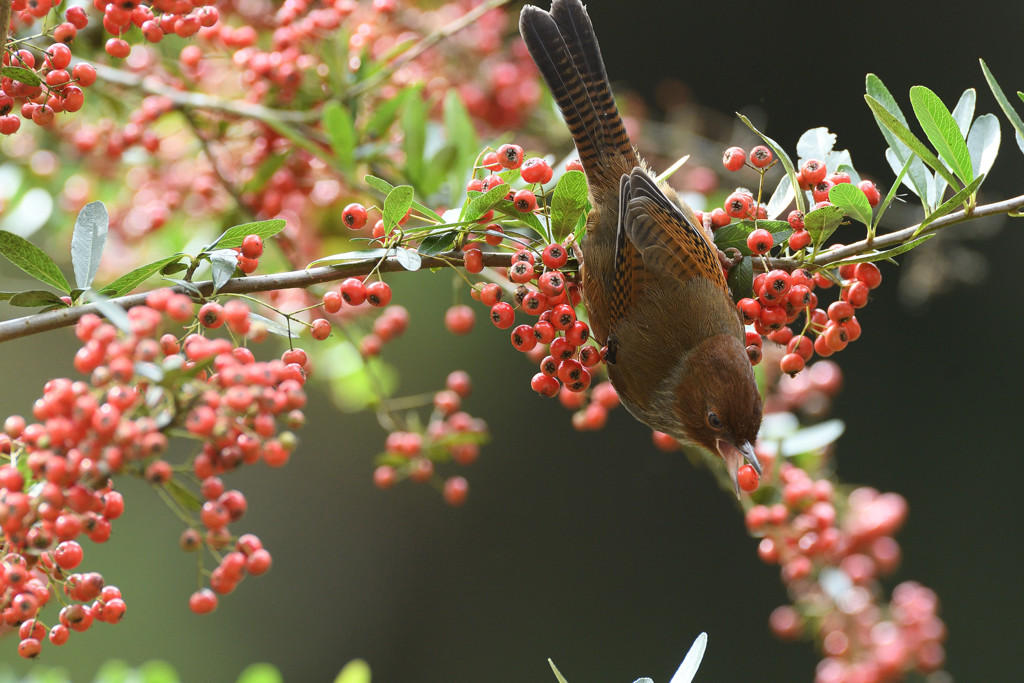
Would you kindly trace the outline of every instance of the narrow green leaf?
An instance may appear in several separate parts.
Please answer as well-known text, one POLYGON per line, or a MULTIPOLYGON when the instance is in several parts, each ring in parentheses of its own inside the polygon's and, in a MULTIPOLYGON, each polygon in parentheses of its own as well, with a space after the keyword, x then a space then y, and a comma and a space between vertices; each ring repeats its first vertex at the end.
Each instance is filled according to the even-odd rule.
POLYGON ((772 233, 775 245, 780 244, 791 236, 792 230, 788 222, 776 220, 745 220, 728 224, 714 232, 714 240, 717 247, 723 251, 730 248, 737 248, 743 256, 747 256, 751 254, 747 244, 747 237, 756 228, 763 228, 772 233))
POLYGON ((572 231, 580 216, 586 209, 588 201, 588 192, 585 174, 580 171, 574 170, 565 172, 559 179, 551 196, 551 219, 552 239, 560 241, 572 231))
MULTIPOLYGON (((545 227, 534 213, 524 213, 515 209, 513 202, 501 198, 493 207, 504 214, 507 218, 527 227, 536 232, 541 238, 549 240, 551 239, 545 227)), ((512 239, 511 235, 506 233, 504 240, 512 239)))
POLYGON ((829 264, 828 268, 835 268, 844 265, 885 260, 906 252, 916 247, 935 236, 936 233, 931 233, 917 238, 891 249, 880 251, 853 257, 829 264))
POLYGON ((363 660, 359 659, 355 659, 348 662, 341 670, 333 683, 371 683, 371 671, 369 665, 363 660))
MULTIPOLYGON (((371 187, 386 195, 395 187, 387 181, 381 178, 370 175, 364 175, 364 182, 371 187)), ((411 207, 425 217, 438 223, 446 223, 445 219, 432 209, 414 200, 411 207)))
POLYGON ((395 252, 396 260, 408 271, 417 271, 421 267, 422 261, 420 254, 413 250, 402 247, 396 247, 395 252))
POLYGON ((752 295, 753 274, 752 265, 752 257, 748 255, 743 257, 741 261, 730 268, 727 279, 727 283, 735 301, 752 295))
POLYGON ((405 216, 411 206, 414 194, 413 188, 408 185, 402 185, 396 187, 389 192, 384 201, 383 213, 384 227, 385 234, 388 234, 405 216))
POLYGON ((71 288, 66 279, 54 261, 42 250, 30 242, 11 232, 0 230, 0 254, 27 274, 66 293, 70 292, 71 288))
POLYGON ((225 231, 218 239, 206 247, 207 251, 217 248, 236 248, 241 246, 244 239, 250 234, 255 234, 266 240, 282 231, 286 225, 286 221, 282 219, 272 219, 233 226, 225 231))
POLYGON ((171 275, 188 269, 188 265, 180 261, 176 261, 168 264, 161 269, 159 273, 166 275, 171 275))
POLYGON ((109 222, 107 211, 102 202, 94 201, 85 205, 78 214, 72 235, 71 250, 72 263, 77 286, 82 289, 88 289, 92 283, 99 266, 107 234, 109 222))
POLYGON ((900 122, 876 100, 870 96, 865 95, 866 102, 882 125, 886 126, 894 135, 925 163, 942 176, 952 185, 958 185, 956 178, 936 156, 900 122))
POLYGON ((44 290, 34 290, 28 291, 13 293, 7 299, 10 305, 18 307, 36 307, 58 305, 62 307, 65 305, 55 293, 44 290))
POLYGON ((344 171, 350 173, 355 165, 355 150, 357 137, 352 116, 348 109, 336 100, 331 100, 324 105, 322 123, 332 150, 338 162, 338 166, 344 171))
POLYGON ((474 156, 479 146, 476 130, 472 120, 457 90, 451 88, 446 92, 443 104, 443 116, 446 130, 449 138, 456 146, 460 157, 465 158, 470 158, 474 156))
MULTIPOLYGON (((812 158, 824 162, 833 149, 836 142, 837 136, 825 127, 820 127, 807 130, 802 134, 796 145, 798 160, 802 162, 812 158)), ((829 165, 830 169, 835 168, 829 165)))
POLYGON ((419 86, 409 86, 400 91, 395 97, 382 99, 377 105, 366 126, 365 133, 366 137, 373 139, 382 137, 395 120, 398 111, 411 96, 419 90, 419 86))
MULTIPOLYGON (((984 60, 981 58, 980 63, 987 82, 1001 109, 1015 130, 1019 139, 1024 138, 1024 123, 1019 114, 1015 111, 1006 95, 987 66, 984 60)), ((1020 145, 1022 152, 1024 152, 1024 145, 1020 145)), ((1020 99, 1024 100, 1024 96, 1020 99)))
POLYGON ((432 256, 449 250, 458 236, 459 231, 448 231, 435 234, 429 235, 422 240, 417 250, 421 255, 428 256, 432 256))
POLYGON ((839 226, 845 216, 843 209, 836 206, 828 206, 817 209, 806 214, 804 218, 805 229, 809 232, 813 242, 819 248, 839 226))
POLYGON ((214 294, 220 290, 231 278, 234 274, 238 265, 237 254, 233 249, 218 249, 208 254, 210 260, 212 273, 213 289, 214 294))
POLYGON ((562 675, 553 662, 549 657, 548 662, 558 682, 559 683, 567 683, 566 679, 562 675))
POLYGON ((956 122, 962 136, 966 137, 970 128, 974 115, 976 100, 976 92, 974 88, 969 88, 963 92, 951 113, 953 118, 956 122))
MULTIPOLYGON (((896 163, 889 162, 895 174, 910 159, 915 159, 906 174, 906 184, 924 203, 926 210, 931 206, 929 192, 931 185, 931 175, 925 167, 924 162, 913 155, 909 147, 902 142, 883 122, 876 113, 874 117, 878 126, 896 159, 896 163)), ((905 128, 909 128, 907 120, 895 99, 879 78, 873 74, 868 74, 866 78, 866 93, 873 98, 905 128)))
POLYGON ((36 72, 22 67, 12 66, 4 66, 0 68, 0 75, 25 84, 31 86, 40 86, 42 81, 36 72))
POLYGON ((969 155, 964 137, 952 115, 936 94, 925 86, 913 86, 910 91, 910 100, 916 116, 926 135, 940 156, 965 185, 971 182, 974 178, 969 155))
POLYGON ((868 226, 871 225, 872 210, 869 202, 863 191, 858 187, 850 183, 841 183, 832 187, 829 191, 829 201, 843 209, 846 215, 868 226))
POLYGON ((885 198, 879 206, 875 216, 873 228, 877 228, 882 216, 889 206, 895 197, 898 190, 913 161, 918 158, 910 156, 899 171, 895 180, 885 198))
POLYGON ((167 266, 178 262, 184 254, 176 254, 139 267, 119 277, 99 290, 104 296, 113 297, 121 296, 131 291, 158 272, 166 272, 167 266))
MULTIPOLYGON (((782 165, 790 179, 791 184, 794 188, 798 187, 796 170, 792 161, 781 146, 776 142, 762 133, 743 115, 737 114, 741 121, 764 141, 766 145, 771 148, 782 165)), ((804 194, 798 191, 795 195, 797 207, 801 212, 806 212, 806 206, 804 194)))
POLYGON ((0 292, 0 302, 8 301, 8 300, 23 292, 0 292))
POLYGON ((202 505, 198 495, 174 478, 172 478, 163 484, 170 497, 176 502, 185 510, 193 512, 199 511, 202 505))
POLYGON ((354 261, 367 261, 373 259, 379 259, 385 257, 389 250, 381 249, 358 250, 330 255, 315 260, 308 264, 306 268, 320 267, 345 264, 354 261))
POLYGON ((774 219, 780 215, 790 204, 794 200, 795 193, 788 174, 782 176, 778 185, 768 202, 766 209, 767 219, 774 219))
POLYGON ((975 176, 987 175, 995 161, 1001 140, 1001 133, 998 118, 992 114, 984 114, 974 121, 967 138, 967 143, 975 176))
POLYGON ((414 184, 418 186, 424 182, 426 169, 424 162, 424 155, 426 136, 427 104, 418 93, 408 99, 402 115, 402 129, 403 133, 402 146, 405 153, 405 176, 414 184))
POLYGON ((508 192, 509 186, 504 183, 491 188, 486 192, 478 195, 470 200, 466 209, 465 220, 476 220, 497 204, 508 192))
POLYGON ((914 234, 915 237, 928 227, 928 225, 935 220, 951 212, 959 206, 964 204, 973 195, 984 180, 985 176, 982 175, 975 178, 969 185, 958 192, 937 208, 923 220, 919 227, 914 234))

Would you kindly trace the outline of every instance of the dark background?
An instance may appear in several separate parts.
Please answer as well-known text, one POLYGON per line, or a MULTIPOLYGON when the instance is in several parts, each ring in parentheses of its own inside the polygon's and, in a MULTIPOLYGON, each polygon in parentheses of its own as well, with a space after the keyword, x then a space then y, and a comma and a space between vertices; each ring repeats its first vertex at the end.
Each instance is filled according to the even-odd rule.
MULTIPOLYGON (((413 311, 411 332, 384 352, 401 368, 408 393, 437 387, 454 366, 469 370, 478 388, 466 408, 490 421, 495 439, 468 473, 472 493, 463 509, 448 509, 431 489, 406 484, 389 493, 373 489, 371 457, 384 441, 371 416, 338 414, 324 398, 313 400, 301 449, 283 471, 255 468, 227 480, 250 496, 250 513, 237 530, 258 532, 276 559, 268 576, 247 579, 213 616, 196 617, 187 612, 186 597, 195 584, 193 559, 176 551, 180 526, 144 486, 125 484, 128 511, 106 547, 87 546, 87 565, 122 587, 130 608, 123 626, 100 625, 60 649, 47 647, 45 661, 70 667, 82 681, 107 657, 170 659, 186 680, 230 680, 250 661, 270 661, 291 681, 328 681, 351 657, 367 658, 377 681, 554 681, 545 660, 551 656, 571 683, 627 682, 645 674, 666 682, 697 634, 707 630, 710 644, 697 681, 811 681, 816 657, 810 644, 779 644, 767 631, 768 613, 787 600, 776 569, 761 564, 734 503, 684 457, 654 452, 647 430, 619 409, 601 433, 576 435, 563 408, 532 395, 528 363, 508 352, 506 335, 483 324, 471 338, 452 338, 443 331, 440 314, 451 299, 447 277, 395 276, 395 300, 413 311)), ((949 630, 948 669, 960 681, 1018 681, 1022 520, 1019 493, 1020 332, 1018 258, 1024 247, 1017 223, 1008 222, 999 234, 972 247, 982 250, 990 268, 979 286, 957 286, 913 310, 897 301, 898 269, 883 265, 886 280, 861 318, 864 337, 839 356, 847 381, 833 411, 849 426, 838 450, 840 477, 906 495, 911 515, 899 538, 906 557, 894 580, 916 579, 939 592, 949 630)), ((769 135, 791 149, 803 129, 827 124, 853 152, 858 168, 888 184, 893 178, 882 158, 884 144, 862 99, 864 73, 877 72, 908 111, 907 89, 927 84, 951 106, 966 86, 979 89, 978 113, 997 110, 976 60, 983 56, 1008 92, 1024 89, 1018 40, 1024 9, 1014 4, 662 3, 592 2, 590 8, 613 82, 652 96, 657 83, 670 76, 689 84, 695 102, 726 113, 755 106, 763 109, 769 135)), ((55 367, 71 373, 72 334, 64 331, 3 346, 0 413, 26 412, 55 367)), ((1004 119, 1002 153, 983 192, 990 201, 1020 193, 1021 158, 1004 119)), ((950 230, 959 237, 980 229, 970 224, 950 230)))

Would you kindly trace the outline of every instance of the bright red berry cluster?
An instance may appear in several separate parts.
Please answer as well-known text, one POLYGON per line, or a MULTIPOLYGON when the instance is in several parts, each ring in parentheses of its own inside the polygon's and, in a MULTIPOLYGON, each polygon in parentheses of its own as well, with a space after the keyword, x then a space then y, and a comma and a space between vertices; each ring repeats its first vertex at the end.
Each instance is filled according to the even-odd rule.
MULTIPOLYGON (((57 26, 53 33, 55 41, 43 51, 37 52, 24 47, 20 49, 4 49, 0 63, 5 67, 13 67, 0 80, 0 135, 11 135, 19 130, 22 118, 42 127, 49 127, 60 112, 77 112, 83 107, 85 97, 83 89, 93 85, 97 77, 96 71, 90 64, 81 61, 72 66, 72 51, 68 44, 78 29, 69 21, 57 26)), ((84 14, 78 6, 68 10, 67 15, 84 22, 84 14)), ((45 3, 35 3, 37 7, 45 3)))

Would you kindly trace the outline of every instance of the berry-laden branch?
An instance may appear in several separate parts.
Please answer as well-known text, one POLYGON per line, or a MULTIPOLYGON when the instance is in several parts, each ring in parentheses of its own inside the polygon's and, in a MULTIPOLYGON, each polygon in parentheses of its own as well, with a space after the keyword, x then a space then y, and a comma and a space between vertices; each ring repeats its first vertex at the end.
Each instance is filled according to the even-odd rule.
MULTIPOLYGON (((368 275, 371 271, 384 272, 402 271, 406 269, 395 255, 383 259, 373 258, 363 259, 340 265, 311 268, 302 270, 232 279, 218 290, 218 294, 249 294, 288 289, 306 288, 313 285, 341 280, 351 277, 368 275)), ((87 314, 102 314, 100 306, 94 303, 60 309, 0 322, 0 343, 14 339, 74 325, 81 318, 87 314)), ((463 265, 462 254, 454 254, 423 257, 421 267, 428 269, 463 265)), ((110 303, 125 309, 144 304, 148 291, 110 299, 110 303)), ((489 253, 483 253, 483 265, 490 267, 509 267, 512 257, 510 253, 489 253)), ((204 297, 214 294, 213 281, 204 281, 194 283, 204 297)), ((183 286, 173 288, 180 293, 189 293, 183 286)))

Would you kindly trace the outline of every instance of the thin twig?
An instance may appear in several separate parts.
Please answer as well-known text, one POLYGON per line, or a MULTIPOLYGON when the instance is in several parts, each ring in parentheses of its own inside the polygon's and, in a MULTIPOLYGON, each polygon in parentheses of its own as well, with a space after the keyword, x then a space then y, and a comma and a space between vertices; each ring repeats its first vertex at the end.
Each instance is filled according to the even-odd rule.
MULTIPOLYGON (((335 281, 359 275, 366 275, 379 263, 378 272, 393 272, 405 270, 394 255, 385 259, 371 258, 334 266, 319 267, 296 271, 231 279, 218 292, 228 294, 247 294, 284 289, 306 288, 312 285, 335 281)), ((86 313, 102 314, 97 304, 86 304, 36 314, 0 322, 0 342, 74 325, 86 313)), ((422 257, 421 269, 430 269, 450 266, 461 261, 458 254, 443 254, 431 257, 422 257)), ((111 299, 110 302, 125 309, 144 304, 148 292, 143 292, 111 299)), ((511 253, 484 253, 484 264, 491 267, 508 267, 511 263, 511 253)), ((213 281, 194 282, 205 297, 213 293, 213 281)), ((188 293, 183 287, 175 286, 175 292, 188 293)))
POLYGON ((347 91, 346 95, 350 97, 358 95, 371 89, 392 75, 396 71, 416 58, 436 43, 454 34, 467 26, 487 12, 507 4, 511 0, 488 0, 455 20, 426 36, 406 52, 389 64, 367 78, 359 82, 347 91))

